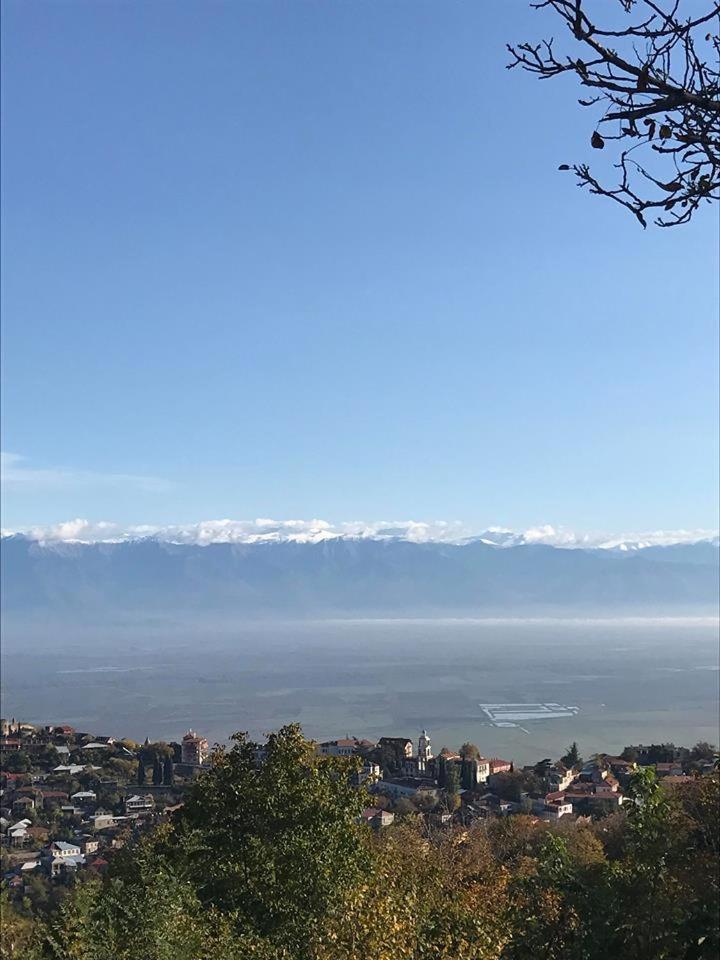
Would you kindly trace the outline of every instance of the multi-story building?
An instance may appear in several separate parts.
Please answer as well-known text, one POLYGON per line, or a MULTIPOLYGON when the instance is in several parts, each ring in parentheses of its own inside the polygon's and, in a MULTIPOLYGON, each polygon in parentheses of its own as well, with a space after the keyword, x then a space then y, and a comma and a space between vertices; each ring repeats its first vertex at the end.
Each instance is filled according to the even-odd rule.
POLYGON ((75 844, 61 841, 54 841, 43 849, 43 854, 55 858, 60 858, 64 859, 70 857, 77 857, 81 855, 81 848, 75 844))
POLYGON ((209 749, 207 739, 199 735, 194 730, 189 730, 184 736, 182 742, 181 755, 183 764, 195 765, 199 765, 203 764, 208 755, 209 749))
POLYGON ((566 767, 562 762, 558 761, 546 770, 545 778, 551 790, 556 791, 563 791, 572 783, 576 775, 574 769, 566 767))

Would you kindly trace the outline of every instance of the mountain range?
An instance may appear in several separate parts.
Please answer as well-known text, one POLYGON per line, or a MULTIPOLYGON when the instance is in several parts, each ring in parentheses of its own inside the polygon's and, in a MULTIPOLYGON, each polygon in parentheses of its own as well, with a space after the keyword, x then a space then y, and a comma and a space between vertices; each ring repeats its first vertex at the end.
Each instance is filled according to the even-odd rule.
POLYGON ((176 543, 155 536, 111 542, 39 541, 17 533, 2 539, 2 603, 4 612, 27 617, 34 614, 108 616, 123 614, 217 614, 241 617, 423 616, 522 615, 549 613, 635 614, 639 615, 717 611, 720 568, 717 540, 661 546, 573 549, 479 537, 460 543, 411 541, 400 537, 340 537, 311 542, 280 541, 249 543, 176 543))

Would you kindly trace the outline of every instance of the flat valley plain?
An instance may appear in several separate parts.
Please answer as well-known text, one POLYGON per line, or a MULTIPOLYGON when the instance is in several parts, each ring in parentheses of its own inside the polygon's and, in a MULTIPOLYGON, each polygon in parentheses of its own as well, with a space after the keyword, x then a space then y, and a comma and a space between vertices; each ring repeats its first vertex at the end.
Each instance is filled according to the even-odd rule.
POLYGON ((320 739, 401 735, 415 739, 423 727, 430 733, 434 750, 472 740, 486 756, 500 756, 522 764, 560 755, 574 739, 585 756, 598 750, 616 752, 628 743, 718 741, 718 620, 707 617, 679 618, 574 619, 340 620, 227 623, 150 621, 82 625, 4 620, 2 652, 2 714, 36 722, 68 723, 87 733, 178 741, 190 726, 216 742, 225 742, 232 731, 243 730, 256 737, 294 720, 301 723, 306 735, 320 739), (481 704, 570 704, 579 708, 575 715, 524 721, 517 727, 495 727, 481 708, 481 704))

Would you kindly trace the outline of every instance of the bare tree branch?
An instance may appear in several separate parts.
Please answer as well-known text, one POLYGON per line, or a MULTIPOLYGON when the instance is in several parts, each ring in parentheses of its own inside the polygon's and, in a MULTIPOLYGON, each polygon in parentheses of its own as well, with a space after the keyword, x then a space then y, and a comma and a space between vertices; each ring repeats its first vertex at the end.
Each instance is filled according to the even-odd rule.
MULTIPOLYGON (((647 213, 655 216, 655 224, 664 227, 687 223, 702 203, 720 200, 720 0, 706 0, 710 8, 698 16, 696 0, 688 4, 695 16, 682 16, 683 0, 618 0, 618 25, 597 26, 589 10, 594 0, 539 0, 530 6, 554 11, 565 24, 577 51, 560 57, 555 53, 553 40, 507 46, 512 59, 507 68, 519 67, 543 79, 574 73, 582 86, 592 88, 597 94, 578 102, 584 106, 604 106, 591 137, 591 146, 603 150, 608 141, 633 140, 632 146, 622 147, 617 164, 618 183, 614 186, 603 185, 586 164, 560 164, 560 170, 573 170, 581 186, 596 194, 611 198, 632 212, 644 227, 647 213), (637 151, 646 155, 642 163, 633 155, 637 151), (671 163, 671 177, 661 169, 671 163)), ((610 0, 595 0, 594 9, 608 17, 610 0)))

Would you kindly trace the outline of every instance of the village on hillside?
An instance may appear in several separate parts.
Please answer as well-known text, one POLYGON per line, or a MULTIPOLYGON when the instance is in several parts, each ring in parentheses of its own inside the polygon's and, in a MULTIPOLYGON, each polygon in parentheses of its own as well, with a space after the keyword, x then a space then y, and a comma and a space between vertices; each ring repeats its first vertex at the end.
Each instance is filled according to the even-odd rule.
MULTIPOLYGON (((2 880, 13 899, 45 902, 59 896, 84 871, 104 874, 114 853, 149 826, 162 821, 180 808, 190 783, 206 769, 212 755, 206 738, 189 729, 180 742, 135 742, 110 736, 80 732, 65 724, 44 726, 4 719, 0 723, 0 827, 2 838, 2 880)), ((358 758, 354 782, 370 797, 360 820, 377 831, 408 815, 423 819, 430 829, 467 825, 491 818, 523 815, 536 822, 601 818, 621 808, 630 778, 639 767, 652 767, 657 777, 668 787, 715 772, 718 757, 710 744, 700 743, 689 749, 667 744, 627 747, 619 757, 600 753, 583 761, 574 743, 561 759, 546 758, 518 769, 508 759, 484 757, 476 745, 466 742, 457 752, 444 748, 434 754, 430 735, 424 729, 415 742, 407 737, 383 736, 377 742, 349 737, 316 743, 314 748, 321 756, 358 758)), ((257 746, 258 762, 262 762, 263 746, 257 746)))

